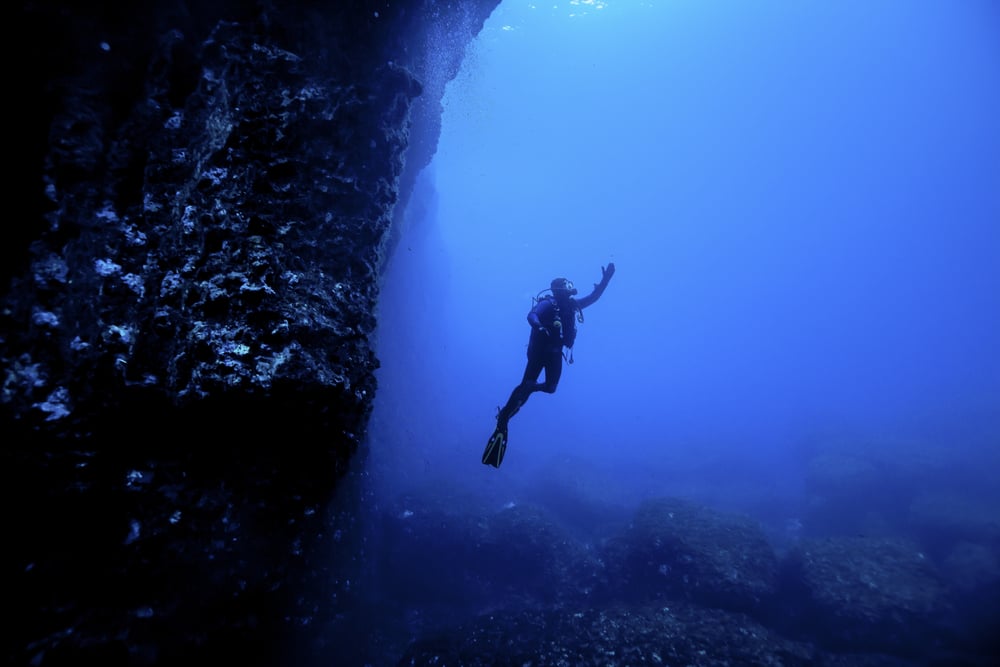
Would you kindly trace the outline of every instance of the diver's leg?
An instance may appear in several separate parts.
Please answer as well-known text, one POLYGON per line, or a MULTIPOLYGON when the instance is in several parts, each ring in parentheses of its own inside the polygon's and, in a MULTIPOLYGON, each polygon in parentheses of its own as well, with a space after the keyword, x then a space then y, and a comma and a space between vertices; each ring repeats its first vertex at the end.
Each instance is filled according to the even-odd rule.
POLYGON ((506 404, 498 413, 498 429, 506 430, 509 419, 513 417, 534 391, 541 385, 537 385, 537 379, 545 365, 545 360, 543 355, 529 347, 528 361, 520 384, 514 388, 506 404))
POLYGON ((540 384, 535 385, 535 391, 540 391, 551 394, 555 392, 561 376, 563 356, 561 348, 555 348, 547 354, 545 361, 545 382, 540 384))

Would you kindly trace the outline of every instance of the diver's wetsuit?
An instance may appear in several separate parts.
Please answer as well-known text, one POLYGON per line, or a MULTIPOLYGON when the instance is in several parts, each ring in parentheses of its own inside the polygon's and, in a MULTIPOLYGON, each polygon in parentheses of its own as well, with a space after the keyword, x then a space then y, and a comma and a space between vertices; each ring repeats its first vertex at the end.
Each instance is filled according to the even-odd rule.
POLYGON ((521 382, 512 392, 506 404, 498 413, 497 428, 506 432, 508 422, 534 392, 539 391, 554 393, 560 380, 563 360, 562 347, 572 348, 577 332, 576 326, 578 313, 598 300, 605 289, 614 270, 612 264, 600 283, 595 285, 593 292, 585 297, 577 299, 570 295, 556 292, 554 297, 541 298, 528 314, 527 319, 532 328, 527 349, 527 363, 521 382), (544 368, 546 380, 540 384, 537 380, 544 368))

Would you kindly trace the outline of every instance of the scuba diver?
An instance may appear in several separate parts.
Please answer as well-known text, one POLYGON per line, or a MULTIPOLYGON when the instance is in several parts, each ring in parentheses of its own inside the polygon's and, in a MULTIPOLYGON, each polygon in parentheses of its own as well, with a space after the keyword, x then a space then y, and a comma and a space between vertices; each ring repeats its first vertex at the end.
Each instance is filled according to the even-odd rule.
POLYGON ((527 316, 531 331, 527 349, 527 363, 521 382, 512 392, 506 404, 498 410, 496 429, 488 442, 482 458, 483 464, 499 467, 504 457, 508 436, 508 423, 534 392, 541 391, 551 394, 555 392, 561 375, 564 347, 569 350, 568 363, 573 363, 572 349, 577 333, 576 322, 583 322, 582 310, 596 302, 603 293, 615 271, 615 266, 613 262, 602 268, 602 278, 589 295, 578 299, 573 297, 579 292, 567 278, 554 278, 550 284, 551 294, 537 297, 534 305, 527 316), (544 368, 545 382, 536 381, 544 368))

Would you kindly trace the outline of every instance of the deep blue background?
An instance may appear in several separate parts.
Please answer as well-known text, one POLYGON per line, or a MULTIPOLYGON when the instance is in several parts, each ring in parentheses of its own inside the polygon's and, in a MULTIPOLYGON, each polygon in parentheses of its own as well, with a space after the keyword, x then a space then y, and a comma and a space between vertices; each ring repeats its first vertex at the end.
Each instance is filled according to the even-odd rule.
POLYGON ((787 494, 786 513, 794 521, 799 484, 811 456, 831 445, 878 457, 951 457, 974 472, 996 464, 1000 435, 1000 10, 991 0, 850 2, 572 2, 553 5, 506 0, 491 17, 446 94, 442 134, 436 158, 423 175, 408 212, 409 230, 389 266, 380 300, 379 391, 371 427, 369 469, 379 493, 392 495, 417 486, 445 492, 462 486, 502 503, 545 484, 551 471, 579 466, 591 493, 692 496, 724 506, 753 504, 754 494, 787 494), (508 455, 499 471, 479 463, 496 414, 523 372, 531 298, 557 276, 568 276, 587 293, 609 260, 619 269, 603 298, 585 312, 574 356, 555 395, 535 394, 511 422, 508 455))

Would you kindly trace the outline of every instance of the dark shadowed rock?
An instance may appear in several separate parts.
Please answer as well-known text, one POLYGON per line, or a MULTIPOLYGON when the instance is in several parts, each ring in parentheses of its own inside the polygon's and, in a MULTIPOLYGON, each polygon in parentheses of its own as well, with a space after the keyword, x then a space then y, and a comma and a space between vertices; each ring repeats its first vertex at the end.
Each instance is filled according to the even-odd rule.
POLYGON ((911 664, 902 659, 876 655, 830 655, 809 645, 788 640, 743 615, 679 604, 660 607, 648 607, 546 611, 496 612, 449 632, 442 632, 413 643, 398 665, 461 665, 465 666, 516 665, 560 666, 565 665, 674 665, 723 667, 729 665, 834 666, 851 667, 906 667, 911 664))
POLYGON ((478 613, 489 607, 560 605, 585 598, 595 581, 596 559, 537 506, 511 504, 499 510, 481 508, 480 512, 470 512, 470 505, 460 499, 451 507, 433 506, 413 499, 396 503, 391 514, 384 517, 380 544, 381 585, 386 596, 399 603, 418 604, 427 600, 460 609, 465 613, 478 613))
POLYGON ((957 610, 958 626, 956 633, 972 652, 983 652, 988 655, 1000 656, 1000 544, 987 545, 968 542, 958 542, 942 560, 942 569, 952 589, 952 594, 957 610))
POLYGON ((366 433, 378 364, 371 344, 380 277, 395 234, 396 205, 437 146, 439 100, 422 100, 417 118, 411 113, 416 99, 441 92, 497 0, 474 2, 246 2, 71 3, 46 0, 18 5, 12 27, 24 49, 18 66, 20 151, 13 188, 22 218, 5 243, 0 318, 2 469, 5 507, 17 509, 9 522, 5 617, 14 619, 2 650, 19 664, 168 664, 219 659, 246 665, 282 663, 286 643, 298 644, 351 593, 340 589, 357 568, 355 518, 360 495, 343 493, 331 504, 366 433), (427 66, 433 41, 435 69, 427 66))
POLYGON ((920 537, 921 543, 931 545, 943 545, 947 549, 958 542, 969 541, 1000 545, 1000 500, 987 496, 954 492, 926 492, 916 495, 910 505, 908 526, 920 537))
POLYGON ((611 597, 635 600, 684 600, 735 611, 754 611, 765 607, 776 592, 778 561, 775 553, 757 523, 745 517, 723 513, 680 499, 664 498, 644 502, 637 511, 631 525, 620 538, 610 541, 603 556, 608 566, 607 592, 611 597))
POLYGON ((950 643, 950 624, 953 612, 947 589, 931 560, 914 545, 897 541, 867 538, 834 538, 804 541, 789 554, 784 570, 789 599, 788 611, 794 615, 794 623, 799 631, 836 650, 876 650, 902 655, 922 656, 933 654, 939 647, 950 643))

